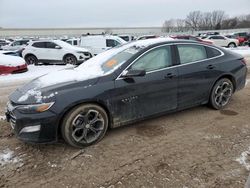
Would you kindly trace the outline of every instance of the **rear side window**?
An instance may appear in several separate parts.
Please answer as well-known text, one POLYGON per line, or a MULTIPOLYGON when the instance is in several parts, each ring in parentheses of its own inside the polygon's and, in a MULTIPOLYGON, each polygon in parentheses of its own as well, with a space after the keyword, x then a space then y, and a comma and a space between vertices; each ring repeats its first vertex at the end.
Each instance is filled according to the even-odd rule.
POLYGON ((77 40, 74 40, 73 43, 73 45, 77 45, 77 40))
POLYGON ((166 46, 168 47, 163 47, 155 49, 149 52, 144 55, 131 66, 130 69, 135 70, 144 70, 147 72, 156 70, 168 67, 172 65, 172 61, 171 50, 170 46, 166 46))
POLYGON ((120 44, 120 43, 115 40, 111 39, 107 39, 106 42, 106 46, 109 47, 114 47, 120 44))
POLYGON ((36 42, 32 44, 33 47, 40 48, 45 48, 45 42, 36 42))
POLYGON ((218 50, 214 48, 208 47, 206 47, 207 53, 208 58, 216 57, 221 55, 221 52, 218 50))
POLYGON ((180 59, 180 63, 183 64, 189 63, 202 60, 207 59, 207 55, 205 47, 200 45, 184 44, 182 45, 177 45, 178 50, 180 59))

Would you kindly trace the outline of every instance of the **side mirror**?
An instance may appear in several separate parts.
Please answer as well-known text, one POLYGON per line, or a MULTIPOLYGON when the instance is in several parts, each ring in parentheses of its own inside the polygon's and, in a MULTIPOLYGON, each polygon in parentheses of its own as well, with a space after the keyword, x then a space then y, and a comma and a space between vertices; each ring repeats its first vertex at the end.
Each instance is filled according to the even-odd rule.
POLYGON ((55 46, 55 49, 63 49, 59 46, 55 46))
POLYGON ((126 70, 125 72, 124 70, 121 76, 124 78, 139 77, 145 76, 146 75, 146 71, 144 70, 126 70))

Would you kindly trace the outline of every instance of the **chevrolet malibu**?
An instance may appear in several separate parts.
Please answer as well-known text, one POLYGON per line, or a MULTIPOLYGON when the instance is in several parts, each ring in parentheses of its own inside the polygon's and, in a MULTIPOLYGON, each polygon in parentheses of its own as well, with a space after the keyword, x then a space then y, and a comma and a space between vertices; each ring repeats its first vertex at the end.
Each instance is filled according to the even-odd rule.
POLYGON ((113 128, 167 113, 181 110, 200 105, 207 104, 211 107, 218 110, 224 108, 229 102, 233 93, 245 87, 247 69, 243 57, 225 49, 202 43, 162 38, 133 42, 104 52, 75 68, 61 70, 38 78, 18 89, 10 95, 6 113, 7 118, 17 137, 26 142, 35 142, 40 143, 57 141, 58 137, 62 136, 66 142, 75 147, 85 147, 100 141, 104 136, 108 128, 113 128))

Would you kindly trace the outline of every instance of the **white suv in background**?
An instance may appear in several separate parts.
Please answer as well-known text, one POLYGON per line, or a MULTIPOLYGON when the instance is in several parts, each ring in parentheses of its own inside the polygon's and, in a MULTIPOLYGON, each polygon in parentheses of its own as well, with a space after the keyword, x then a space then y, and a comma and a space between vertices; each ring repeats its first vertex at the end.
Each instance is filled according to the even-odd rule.
POLYGON ((54 63, 58 64, 62 63, 67 64, 79 64, 92 57, 92 54, 87 49, 73 46, 67 43, 60 40, 41 40, 43 41, 38 41, 30 42, 25 48, 22 52, 22 56, 28 64, 38 64, 39 62, 46 63, 54 63))
POLYGON ((213 36, 208 36, 207 38, 203 39, 205 42, 208 38, 208 40, 213 42, 213 44, 219 46, 223 47, 227 47, 231 48, 236 47, 239 45, 239 41, 236 39, 230 38, 224 37, 226 36, 216 35, 211 35, 213 36))

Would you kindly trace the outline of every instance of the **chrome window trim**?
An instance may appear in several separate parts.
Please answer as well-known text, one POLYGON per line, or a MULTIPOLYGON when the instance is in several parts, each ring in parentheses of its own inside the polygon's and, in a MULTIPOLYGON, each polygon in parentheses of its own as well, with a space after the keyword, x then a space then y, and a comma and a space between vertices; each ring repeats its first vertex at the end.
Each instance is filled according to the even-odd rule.
POLYGON ((219 56, 217 56, 196 61, 187 63, 185 64, 174 65, 169 67, 164 68, 151 71, 146 72, 146 74, 148 74, 160 71, 169 69, 183 66, 197 63, 209 60, 216 59, 225 55, 225 53, 221 50, 213 46, 205 45, 207 44, 191 43, 173 43, 169 44, 165 44, 154 47, 148 50, 139 56, 124 69, 118 76, 115 80, 125 79, 122 77, 121 77, 124 71, 125 71, 140 58, 147 53, 148 53, 153 50, 164 46, 176 45, 189 44, 195 45, 204 46, 211 48, 213 48, 221 53, 219 56))

